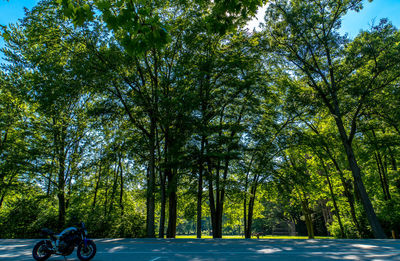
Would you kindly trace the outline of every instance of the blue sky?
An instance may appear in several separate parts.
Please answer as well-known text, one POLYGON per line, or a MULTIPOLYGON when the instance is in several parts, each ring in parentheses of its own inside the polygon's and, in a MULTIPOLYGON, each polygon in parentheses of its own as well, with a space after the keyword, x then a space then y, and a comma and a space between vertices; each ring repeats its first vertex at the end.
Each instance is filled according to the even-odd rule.
POLYGON ((359 12, 350 12, 343 18, 342 25, 342 32, 347 32, 351 38, 355 37, 361 29, 367 30, 371 25, 373 20, 375 20, 375 24, 379 23, 380 19, 384 18, 388 18, 399 30, 400 26, 400 0, 375 0, 371 3, 367 2, 369 1, 364 1, 364 9, 359 12))
POLYGON ((2 25, 6 25, 11 22, 11 23, 15 22, 20 18, 24 17, 24 12, 23 8, 26 7, 30 9, 31 8, 39 1, 37 0, 0 0, 0 24, 2 25))
MULTIPOLYGON (((364 29, 365 30, 369 28, 375 20, 375 24, 379 23, 379 20, 383 18, 387 18, 398 28, 400 28, 400 0, 375 0, 371 3, 365 0, 364 9, 359 12, 349 12, 343 19, 341 33, 347 33, 352 38, 356 36, 360 30, 364 29)), ((0 0, 0 25, 6 25, 10 23, 15 23, 20 17, 21 19, 24 15, 23 7, 31 8, 40 0, 0 0)), ((248 27, 255 26, 259 23, 255 19, 248 27)), ((4 43, 0 36, 0 48, 4 47, 4 43)), ((259 13, 259 20, 262 20, 263 14, 259 13)), ((2 54, 0 54, 0 59, 2 58, 2 54)))

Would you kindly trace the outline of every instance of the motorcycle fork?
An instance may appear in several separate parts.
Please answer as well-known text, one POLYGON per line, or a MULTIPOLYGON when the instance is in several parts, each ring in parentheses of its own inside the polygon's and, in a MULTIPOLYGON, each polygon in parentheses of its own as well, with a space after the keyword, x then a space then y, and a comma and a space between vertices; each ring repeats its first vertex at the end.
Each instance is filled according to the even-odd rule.
POLYGON ((86 251, 87 247, 87 240, 86 236, 81 235, 84 243, 84 248, 86 251))

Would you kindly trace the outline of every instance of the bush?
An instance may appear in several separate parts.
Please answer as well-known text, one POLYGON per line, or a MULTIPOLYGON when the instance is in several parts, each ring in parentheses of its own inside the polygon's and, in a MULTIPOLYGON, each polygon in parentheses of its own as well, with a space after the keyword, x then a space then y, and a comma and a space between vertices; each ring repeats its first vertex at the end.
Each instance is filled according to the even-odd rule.
POLYGON ((134 238, 138 238, 146 236, 145 235, 145 218, 139 214, 137 213, 125 213, 119 221, 113 229, 112 237, 134 238))
POLYGON ((378 204, 379 208, 378 217, 380 221, 382 226, 386 233, 388 237, 391 237, 391 231, 394 230, 397 238, 399 236, 400 228, 400 202, 394 199, 378 202, 381 204, 378 204))
MULTIPOLYGON (((359 238, 358 232, 353 224, 350 220, 347 220, 342 218, 342 222, 344 230, 345 235, 345 238, 359 238)), ((329 224, 329 226, 328 229, 331 235, 335 237, 336 238, 341 238, 341 232, 339 222, 335 219, 330 226, 329 224)))
POLYGON ((35 198, 22 196, 24 197, 14 199, 10 202, 8 202, 7 206, 2 209, 0 217, 0 238, 36 238, 40 236, 40 229, 44 227, 56 228, 57 224, 57 211, 48 199, 39 196, 35 198))

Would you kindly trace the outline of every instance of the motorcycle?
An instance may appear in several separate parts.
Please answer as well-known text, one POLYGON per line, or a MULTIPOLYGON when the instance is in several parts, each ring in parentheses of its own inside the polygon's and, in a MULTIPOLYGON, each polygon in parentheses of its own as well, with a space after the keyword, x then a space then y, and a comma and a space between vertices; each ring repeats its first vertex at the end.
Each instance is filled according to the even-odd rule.
POLYGON ((52 255, 61 255, 65 257, 73 253, 75 247, 77 246, 77 254, 78 258, 82 261, 87 261, 91 259, 95 256, 96 252, 96 247, 95 243, 91 240, 87 239, 87 231, 83 222, 82 222, 75 227, 69 227, 64 230, 59 234, 56 234, 50 229, 45 228, 41 230, 42 234, 50 237, 50 239, 40 240, 34 247, 32 253, 35 260, 39 261, 43 261, 48 259, 52 255))

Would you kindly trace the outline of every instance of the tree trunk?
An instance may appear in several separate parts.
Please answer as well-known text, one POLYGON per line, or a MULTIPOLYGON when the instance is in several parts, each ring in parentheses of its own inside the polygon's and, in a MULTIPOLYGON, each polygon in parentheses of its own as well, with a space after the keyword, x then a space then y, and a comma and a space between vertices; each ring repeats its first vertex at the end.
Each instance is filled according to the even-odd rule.
MULTIPOLYGON (((249 203, 247 217, 245 220, 245 222, 247 218, 247 222, 245 224, 245 238, 251 238, 252 226, 253 217, 255 198, 256 200, 256 193, 258 185, 259 179, 259 174, 254 174, 254 175, 251 186, 249 203)), ((247 176, 246 179, 247 181, 247 176)))
POLYGON ((47 178, 48 180, 48 182, 46 192, 47 197, 51 196, 50 195, 52 182, 52 178, 55 164, 55 156, 54 153, 52 159, 51 163, 51 167, 47 178))
POLYGON ((247 196, 248 184, 248 180, 249 172, 247 172, 245 182, 244 196, 243 203, 243 210, 244 230, 245 238, 251 238, 251 235, 250 237, 248 236, 247 219, 247 196))
POLYGON ((66 211, 65 204, 65 167, 66 159, 65 150, 66 128, 65 126, 58 127, 57 119, 53 117, 53 124, 54 152, 54 156, 58 162, 57 188, 58 206, 58 226, 61 230, 65 223, 65 215, 66 211))
POLYGON ((59 209, 58 214, 58 226, 60 229, 63 228, 63 227, 65 223, 65 201, 64 190, 61 190, 59 187, 58 196, 59 209))
POLYGON ((119 160, 120 178, 120 196, 119 203, 121 211, 121 218, 124 214, 123 195, 124 191, 123 171, 122 160, 122 155, 120 155, 119 160))
POLYGON ((387 177, 387 173, 386 156, 385 157, 385 166, 382 161, 382 157, 380 152, 376 134, 374 130, 372 130, 372 132, 374 139, 376 151, 375 156, 377 162, 378 170, 380 177, 381 182, 383 191, 384 193, 385 200, 390 200, 391 198, 390 192, 389 189, 387 177))
POLYGON ((94 193, 94 197, 92 205, 92 212, 93 212, 96 206, 97 195, 98 191, 101 178, 101 170, 102 166, 101 161, 99 165, 98 175, 97 179, 94 193))
POLYGON ((62 155, 59 160, 60 160, 60 166, 58 176, 58 191, 57 193, 59 206, 58 211, 58 225, 60 229, 64 226, 65 222, 65 179, 64 181, 65 173, 65 159, 63 155, 62 155))
MULTIPOLYGON (((249 228, 248 222, 249 223, 252 223, 252 220, 250 222, 248 221, 247 216, 248 214, 246 208, 247 210, 247 194, 249 183, 249 177, 255 155, 253 152, 249 165, 247 169, 245 181, 244 194, 243 206, 244 212, 243 210, 244 217, 243 215, 244 223, 244 232, 245 238, 251 238, 251 224, 249 228)), ((249 216, 252 219, 252 213, 250 216, 250 212, 253 213, 253 211, 254 210, 250 209, 251 202, 251 198, 250 197, 249 208, 249 216)), ((251 193, 250 193, 251 195, 253 194, 251 193)), ((253 182, 254 184, 254 179, 253 182)))
POLYGON ((321 162, 323 166, 328 184, 330 191, 331 196, 335 210, 335 213, 337 217, 340 228, 341 234, 341 238, 344 238, 345 236, 344 228, 341 220, 339 208, 338 208, 335 195, 333 189, 329 176, 325 163, 321 160, 321 162))
POLYGON ((302 209, 305 219, 306 226, 307 230, 309 240, 310 239, 314 239, 314 232, 312 219, 308 205, 307 199, 303 198, 305 199, 301 199, 301 205, 302 209))
POLYGON ((245 237, 246 239, 250 239, 251 238, 252 226, 253 216, 253 212, 254 200, 251 198, 250 197, 248 211, 247 216, 247 220, 245 233, 245 237))
POLYGON ((202 236, 202 207, 203 187, 203 171, 204 165, 203 167, 204 162, 203 157, 204 153, 205 137, 206 136, 202 135, 200 152, 199 159, 199 167, 198 174, 199 172, 197 199, 197 229, 196 227, 197 234, 197 238, 201 238, 202 236))
MULTIPOLYGON (((166 207, 166 177, 165 168, 160 167, 158 168, 160 187, 160 218, 158 236, 160 238, 164 238, 165 232, 165 227, 166 207)), ((162 162, 162 157, 160 141, 159 134, 158 130, 156 128, 156 144, 157 148, 158 160, 160 162, 162 162)))
POLYGON ((164 238, 165 228, 165 224, 166 204, 166 176, 165 172, 163 175, 163 170, 160 169, 159 173, 160 183, 161 202, 160 217, 159 234, 159 238, 164 238))
POLYGON ((378 157, 379 155, 380 164, 382 168, 382 173, 383 177, 384 187, 385 188, 388 200, 392 199, 391 198, 391 195, 389 189, 389 185, 387 175, 387 158, 385 154, 384 159, 384 163, 382 162, 382 158, 379 152, 378 157))
POLYGON ((0 201, 0 209, 1 209, 5 196, 5 191, 4 191, 1 196, 0 201))
POLYGON ((245 238, 251 238, 252 226, 253 216, 255 199, 257 187, 257 184, 254 184, 252 188, 251 194, 249 202, 248 212, 247 223, 247 227, 246 225, 247 230, 245 232, 245 238))
MULTIPOLYGON (((109 177, 107 174, 106 179, 107 177, 106 182, 105 188, 104 205, 104 217, 106 218, 108 216, 107 211, 108 199, 109 183, 109 177)), ((107 166, 107 170, 109 173, 109 167, 111 166, 107 166)))
POLYGON ((168 211, 169 215, 167 233, 167 238, 175 238, 176 236, 176 231, 177 209, 177 197, 176 193, 177 189, 177 176, 176 169, 172 170, 170 168, 170 170, 168 174, 168 193, 169 207, 168 211))
MULTIPOLYGON (((386 236, 379 222, 372 205, 364 186, 361 176, 361 172, 355 157, 351 142, 347 136, 343 123, 340 117, 340 113, 335 113, 336 117, 334 117, 341 137, 342 143, 344 147, 353 177, 355 182, 356 188, 360 196, 361 201, 363 205, 367 218, 374 234, 375 238, 381 239, 385 239, 386 236)), ((336 104, 336 109, 338 112, 338 107, 336 104)))
POLYGON ((374 154, 377 166, 379 176, 382 190, 383 192, 385 202, 386 201, 388 200, 388 197, 384 182, 383 178, 382 169, 380 165, 379 158, 378 160, 379 155, 375 152, 374 154))
POLYGON ((386 236, 376 216, 375 212, 373 208, 370 200, 368 196, 361 178, 361 173, 353 154, 352 150, 348 146, 349 152, 348 156, 353 175, 355 182, 356 188, 359 194, 362 203, 369 222, 371 226, 375 238, 381 239, 385 239, 386 236))
POLYGON ((339 227, 340 225, 341 234, 341 238, 344 238, 345 236, 344 228, 341 220, 339 208, 338 208, 335 196, 332 185, 330 181, 328 174, 327 176, 326 176, 330 191, 331 195, 335 210, 335 213, 338 219, 339 227))
POLYGON ((209 199, 209 203, 211 218, 211 222, 212 232, 213 238, 214 238, 216 226, 217 226, 216 221, 217 218, 215 204, 214 192, 213 185, 213 176, 212 172, 211 159, 209 158, 207 158, 207 162, 208 170, 207 175, 208 185, 209 199))
POLYGON ((216 189, 215 193, 216 197, 215 208, 215 223, 214 221, 215 227, 213 227, 213 238, 222 238, 222 231, 220 217, 221 216, 220 209, 221 194, 220 179, 221 160, 219 158, 218 161, 216 168, 216 176, 215 174, 216 180, 216 189))
POLYGON ((4 185, 2 180, 0 180, 0 191, 1 195, 0 200, 0 209, 2 208, 2 204, 3 204, 6 192, 6 188, 5 185, 4 185))
POLYGON ((363 237, 365 234, 365 230, 362 229, 358 220, 357 217, 355 209, 355 201, 353 193, 350 191, 351 185, 349 180, 348 182, 343 185, 346 187, 346 188, 344 192, 349 204, 350 208, 350 212, 353 222, 356 227, 357 230, 360 237, 363 237))
POLYGON ((164 155, 164 161, 165 175, 168 182, 167 186, 168 202, 169 207, 168 210, 168 217, 167 238, 176 238, 176 231, 177 209, 177 169, 173 167, 173 142, 170 137, 169 126, 167 126, 164 139, 165 140, 164 155))
POLYGON ((339 174, 343 188, 344 188, 344 194, 346 197, 350 207, 350 211, 353 222, 358 232, 359 236, 363 236, 363 231, 360 226, 356 216, 356 213, 354 203, 354 197, 352 193, 350 191, 349 186, 339 165, 335 158, 333 156, 328 147, 326 147, 326 150, 335 167, 339 174))
POLYGON ((149 146, 149 150, 150 158, 148 171, 147 188, 147 201, 146 233, 147 238, 155 238, 155 159, 156 147, 155 140, 156 122, 153 114, 150 117, 150 123, 149 146))
POLYGON ((222 180, 222 185, 217 176, 219 182, 218 183, 217 196, 218 194, 217 201, 217 206, 216 204, 217 210, 216 209, 217 214, 217 225, 216 229, 217 231, 215 239, 216 238, 222 238, 223 215, 225 196, 225 189, 228 172, 229 163, 229 159, 226 159, 225 162, 224 170, 222 180))
POLYGON ((72 174, 70 177, 68 174, 69 171, 68 170, 66 177, 67 180, 68 178, 68 184, 67 189, 68 189, 67 191, 65 205, 65 206, 66 211, 69 207, 71 197, 72 189, 72 181, 73 179, 72 174))

